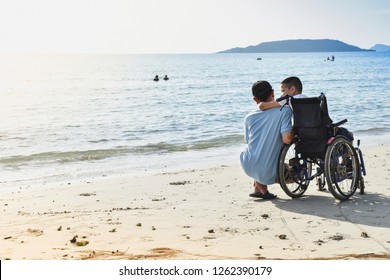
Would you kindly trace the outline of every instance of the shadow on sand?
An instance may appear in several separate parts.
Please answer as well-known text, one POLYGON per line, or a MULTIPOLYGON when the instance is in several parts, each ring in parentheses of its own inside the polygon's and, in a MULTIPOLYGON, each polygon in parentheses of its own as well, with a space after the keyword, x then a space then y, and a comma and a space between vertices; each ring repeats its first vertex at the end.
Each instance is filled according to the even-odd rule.
MULTIPOLYGON (((390 228, 390 198, 381 194, 373 193, 367 193, 363 195, 355 194, 353 197, 346 201, 340 202, 331 197, 323 195, 309 195, 294 199, 283 199, 279 198, 272 201, 276 207, 284 211, 300 214, 312 215, 327 219, 343 221, 348 221, 352 223, 376 227, 386 228, 390 228)), ((265 201, 260 199, 255 201, 265 201)))

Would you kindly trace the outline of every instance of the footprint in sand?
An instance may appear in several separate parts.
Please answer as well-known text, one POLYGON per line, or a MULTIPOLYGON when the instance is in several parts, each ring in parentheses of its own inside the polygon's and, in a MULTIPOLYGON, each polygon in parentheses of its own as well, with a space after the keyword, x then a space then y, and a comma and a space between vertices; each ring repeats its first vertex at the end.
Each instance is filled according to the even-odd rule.
POLYGON ((29 229, 31 228, 27 229, 27 232, 31 235, 37 237, 43 235, 43 230, 35 229, 29 229))

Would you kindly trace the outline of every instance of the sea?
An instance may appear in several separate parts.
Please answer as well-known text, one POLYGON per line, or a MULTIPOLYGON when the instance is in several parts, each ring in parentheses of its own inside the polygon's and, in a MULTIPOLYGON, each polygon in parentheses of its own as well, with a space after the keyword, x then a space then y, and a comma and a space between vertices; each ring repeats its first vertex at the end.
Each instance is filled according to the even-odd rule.
POLYGON ((238 162, 239 156, 244 147, 243 122, 245 115, 256 108, 251 92, 251 85, 258 80, 268 80, 274 88, 277 96, 280 92, 280 81, 289 76, 297 76, 303 81, 303 94, 312 97, 317 96, 322 92, 327 96, 330 116, 335 122, 347 118, 348 122, 344 126, 354 133, 356 139, 360 139, 362 151, 371 145, 390 144, 390 52, 349 52, 341 53, 181 54, 130 55, 122 54, 70 54, 0 55, 0 188, 9 185, 25 186, 33 182, 60 182, 95 177, 197 168, 208 165, 238 162), (332 55, 336 56, 334 62, 326 59, 332 55), (159 82, 153 81, 155 75, 159 75, 159 82), (166 81, 161 79, 166 75, 170 78, 166 81))

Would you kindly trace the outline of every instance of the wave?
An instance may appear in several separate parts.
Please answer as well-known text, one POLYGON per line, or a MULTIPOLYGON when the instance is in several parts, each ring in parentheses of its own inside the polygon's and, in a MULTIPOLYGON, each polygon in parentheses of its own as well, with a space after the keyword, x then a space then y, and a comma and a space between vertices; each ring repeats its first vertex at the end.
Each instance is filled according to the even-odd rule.
POLYGON ((125 148, 113 148, 115 149, 95 150, 78 151, 56 152, 46 152, 37 154, 27 155, 21 155, 6 157, 0 159, 0 164, 8 165, 19 164, 26 164, 30 162, 40 162, 45 163, 56 162, 61 163, 81 161, 90 161, 99 160, 114 156, 118 156, 127 152, 129 150, 125 148))
POLYGON ((239 143, 243 141, 243 136, 235 134, 221 137, 217 137, 202 141, 190 143, 174 144, 163 142, 153 144, 149 144, 142 146, 135 147, 133 153, 152 153, 157 152, 161 153, 172 152, 188 151, 193 150, 203 150, 213 148, 217 148, 234 145, 239 143))
POLYGON ((390 128, 388 127, 371 127, 373 128, 361 129, 360 129, 353 131, 354 133, 371 134, 373 135, 378 133, 383 134, 390 133, 390 128))
POLYGON ((40 153, 29 155, 18 155, 0 158, 0 165, 15 166, 29 164, 71 163, 76 162, 85 162, 103 160, 108 158, 133 155, 144 155, 161 154, 211 149, 224 147, 241 144, 243 141, 243 135, 227 135, 229 136, 217 137, 202 141, 187 143, 169 143, 163 142, 146 144, 146 145, 130 147, 126 146, 114 147, 110 149, 81 150, 60 152, 58 151, 53 151, 40 153))

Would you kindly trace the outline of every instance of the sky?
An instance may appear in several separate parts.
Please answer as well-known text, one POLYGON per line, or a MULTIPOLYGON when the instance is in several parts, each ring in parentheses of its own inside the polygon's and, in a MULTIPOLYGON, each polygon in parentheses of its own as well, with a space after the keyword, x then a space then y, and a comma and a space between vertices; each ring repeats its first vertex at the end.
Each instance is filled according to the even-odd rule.
POLYGON ((363 48, 369 48, 378 43, 390 45, 390 0, 228 0, 0 0, 0 53, 212 53, 236 47, 244 47, 270 41, 293 39, 334 39, 363 48))

